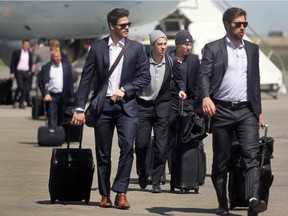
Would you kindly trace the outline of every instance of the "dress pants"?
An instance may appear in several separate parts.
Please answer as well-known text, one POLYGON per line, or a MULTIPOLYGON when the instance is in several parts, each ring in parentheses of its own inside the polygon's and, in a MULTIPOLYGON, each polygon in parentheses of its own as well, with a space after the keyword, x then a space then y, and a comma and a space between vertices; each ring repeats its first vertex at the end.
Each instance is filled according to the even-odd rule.
POLYGON ((258 121, 254 113, 250 104, 246 104, 235 107, 224 106, 216 102, 215 101, 216 109, 216 113, 212 120, 213 153, 212 175, 211 176, 214 187, 216 191, 219 204, 220 207, 228 210, 227 195, 227 174, 229 167, 229 162, 231 142, 234 131, 241 146, 243 159, 244 159, 246 176, 245 183, 246 187, 245 192, 246 199, 254 197, 258 199, 258 192, 260 181, 260 173, 259 162, 257 158, 259 150, 259 130, 258 121))
POLYGON ((146 158, 147 152, 151 143, 151 133, 153 127, 154 139, 154 143, 153 147, 154 155, 154 161, 152 173, 152 185, 159 185, 164 171, 165 171, 166 156, 168 140, 169 128, 169 116, 165 117, 158 117, 155 112, 155 108, 154 104, 141 104, 141 101, 139 104, 139 114, 138 112, 139 120, 135 145, 136 161, 138 169, 139 174, 143 175, 147 175, 146 170, 146 158))
POLYGON ((136 132, 137 127, 138 117, 129 117, 125 112, 122 107, 121 102, 114 103, 110 98, 106 98, 104 106, 100 116, 94 128, 96 152, 97 167, 98 183, 99 191, 102 196, 109 196, 111 188, 115 193, 126 193, 128 189, 133 161, 133 151, 136 132), (115 127, 116 127, 118 138, 118 145, 120 149, 120 153, 117 172, 113 183, 112 188, 110 187, 111 163, 111 153, 113 138, 115 127))
POLYGON ((48 119, 48 127, 53 128, 55 128, 63 123, 66 106, 63 102, 61 93, 57 94, 50 93, 52 99, 53 100, 45 103, 46 107, 46 111, 48 119))
MULTIPOLYGON (((14 97, 14 102, 16 102, 18 101, 20 105, 22 105, 24 101, 28 98, 29 98, 31 82, 30 81, 31 77, 31 73, 28 71, 16 71, 15 76, 17 84, 17 86, 14 97)), ((28 100, 27 102, 29 102, 28 100)))

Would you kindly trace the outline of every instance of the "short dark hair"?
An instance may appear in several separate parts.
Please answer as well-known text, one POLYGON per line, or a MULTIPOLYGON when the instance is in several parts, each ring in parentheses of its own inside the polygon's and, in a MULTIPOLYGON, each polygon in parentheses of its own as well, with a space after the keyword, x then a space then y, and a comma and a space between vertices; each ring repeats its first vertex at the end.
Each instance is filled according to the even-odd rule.
POLYGON ((25 42, 29 42, 30 44, 30 40, 26 38, 22 40, 22 46, 25 42))
POLYGON ((128 17, 130 13, 128 9, 122 8, 116 8, 114 9, 107 14, 107 20, 109 28, 110 30, 110 25, 113 24, 111 25, 116 25, 119 18, 126 17, 128 17))
POLYGON ((230 23, 237 17, 242 16, 244 16, 246 20, 246 15, 247 15, 246 11, 240 8, 234 7, 232 7, 228 9, 224 12, 222 19, 224 25, 225 27, 225 22, 230 23))

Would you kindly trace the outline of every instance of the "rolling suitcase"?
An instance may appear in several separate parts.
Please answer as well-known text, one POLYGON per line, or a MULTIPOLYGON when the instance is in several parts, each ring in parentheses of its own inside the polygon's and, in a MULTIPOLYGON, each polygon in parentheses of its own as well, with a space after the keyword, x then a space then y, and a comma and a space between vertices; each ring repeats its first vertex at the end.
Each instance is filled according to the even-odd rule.
POLYGON ((205 124, 204 120, 199 118, 198 114, 191 112, 187 113, 183 112, 183 102, 184 101, 180 100, 179 109, 180 113, 176 117, 171 126, 174 132, 175 140, 175 144, 172 150, 171 168, 171 172, 170 191, 175 193, 175 188, 180 189, 180 193, 187 193, 191 190, 194 190, 195 193, 199 193, 199 186, 203 186, 205 182, 206 172, 206 155, 204 151, 203 141, 202 143, 203 138, 207 136, 205 130, 205 124))
POLYGON ((7 105, 13 104, 12 103, 12 89, 13 81, 10 79, 0 79, 0 104, 7 105))
MULTIPOLYGON (((243 161, 241 157, 241 151, 240 146, 237 140, 232 143, 231 150, 230 165, 231 167, 229 172, 228 191, 230 209, 237 207, 249 207, 249 200, 245 199, 245 170, 243 161)), ((268 126, 265 124, 265 132, 264 136, 260 138, 259 143, 260 141, 260 150, 259 154, 260 168, 260 175, 259 199, 264 200, 268 207, 269 195, 269 191, 271 186, 273 182, 274 177, 271 170, 271 160, 273 157, 273 149, 274 139, 271 137, 267 137, 268 126)))
MULTIPOLYGON (((48 121, 45 117, 45 126, 40 126, 38 129, 37 133, 38 145, 41 146, 58 146, 62 145, 65 141, 65 132, 63 127, 62 126, 58 126, 55 128, 49 128, 48 125, 48 121)), ((46 115, 45 108, 45 103, 43 103, 44 112, 46 115)))
MULTIPOLYGON (((151 140, 151 142, 147 151, 146 160, 145 164, 146 164, 147 181, 148 184, 152 184, 152 176, 154 160, 154 151, 153 147, 154 143, 154 138, 152 135, 151 140)), ((163 184, 163 186, 166 182, 166 173, 164 168, 164 171, 161 177, 161 184, 163 184)))
POLYGON ((55 203, 56 200, 63 201, 82 201, 84 200, 87 204, 90 200, 91 187, 92 185, 95 166, 93 160, 92 149, 82 149, 82 139, 83 127, 82 125, 79 146, 79 148, 70 148, 70 144, 69 137, 70 136, 69 127, 68 128, 68 137, 67 148, 55 148, 52 150, 52 154, 50 166, 49 189, 51 203, 55 203))
POLYGON ((206 155, 204 151, 203 143, 200 141, 196 142, 196 141, 189 144, 183 146, 175 147, 172 151, 171 177, 170 186, 170 191, 175 193, 175 188, 180 189, 180 193, 189 193, 190 190, 194 190, 195 193, 199 193, 199 186, 203 186, 205 182, 206 172, 206 155))

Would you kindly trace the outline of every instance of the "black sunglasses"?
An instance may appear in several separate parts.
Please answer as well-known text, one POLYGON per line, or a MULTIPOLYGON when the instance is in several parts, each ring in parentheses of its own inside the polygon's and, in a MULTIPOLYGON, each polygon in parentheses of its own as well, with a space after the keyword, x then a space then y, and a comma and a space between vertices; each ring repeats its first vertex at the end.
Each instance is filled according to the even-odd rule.
POLYGON ((130 27, 132 23, 131 22, 127 22, 129 23, 117 24, 115 25, 120 26, 121 29, 125 29, 127 25, 129 27, 130 27))
POLYGON ((243 25, 245 29, 248 25, 248 22, 230 22, 235 24, 235 27, 239 28, 240 27, 243 25))

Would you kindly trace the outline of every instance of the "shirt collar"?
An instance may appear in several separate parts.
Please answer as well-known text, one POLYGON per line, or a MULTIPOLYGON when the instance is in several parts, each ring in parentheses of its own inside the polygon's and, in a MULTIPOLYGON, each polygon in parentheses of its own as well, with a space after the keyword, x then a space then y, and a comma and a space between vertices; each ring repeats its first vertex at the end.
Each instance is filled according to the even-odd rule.
MULTIPOLYGON (((121 47, 124 47, 126 39, 125 38, 121 38, 117 45, 121 47)), ((110 35, 109 37, 108 44, 109 47, 114 44, 112 39, 110 35)))
POLYGON ((55 68, 57 68, 62 67, 62 63, 61 61, 57 67, 54 63, 52 63, 52 67, 55 68))
POLYGON ((150 52, 150 63, 156 65, 162 65, 166 63, 165 54, 163 57, 160 63, 158 64, 156 63, 152 57, 152 52, 150 52))
MULTIPOLYGON (((230 39, 226 36, 226 44, 230 47, 235 48, 233 44, 230 39)), ((242 41, 241 39, 241 45, 240 43, 239 49, 243 48, 245 44, 243 39, 242 41)))

